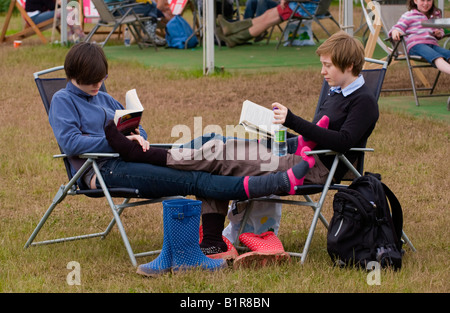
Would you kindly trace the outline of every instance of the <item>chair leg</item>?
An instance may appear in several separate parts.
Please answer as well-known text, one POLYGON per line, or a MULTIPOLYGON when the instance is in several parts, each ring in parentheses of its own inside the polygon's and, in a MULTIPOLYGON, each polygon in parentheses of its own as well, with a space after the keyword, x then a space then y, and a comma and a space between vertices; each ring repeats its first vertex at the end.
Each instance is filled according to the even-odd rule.
POLYGON ((410 76, 411 83, 414 97, 415 98, 416 106, 419 106, 419 102, 416 88, 415 83, 414 77, 413 75, 413 71, 410 62, 409 57, 408 59, 408 68, 410 76))
MULTIPOLYGON (((411 61, 407 53, 405 54, 406 58, 411 81, 414 98, 415 98, 416 106, 419 106, 419 102, 417 92, 412 68, 411 61)), ((404 51, 408 51, 407 50, 406 44, 404 40, 402 40, 404 51)))
POLYGON ((439 79, 441 73, 442 72, 438 70, 438 72, 434 81, 433 86, 432 86, 430 91, 430 95, 432 95, 439 79))
POLYGON ((327 30, 319 20, 317 17, 313 17, 313 19, 325 32, 328 36, 329 37, 331 36, 330 32, 327 30))
POLYGON ((107 36, 105 40, 101 43, 101 47, 105 47, 104 46, 112 35, 120 25, 116 24, 112 29, 110 33, 107 36))
POLYGON ((25 244, 24 248, 27 248, 32 245, 45 244, 55 243, 60 242, 74 240, 83 238, 99 236, 99 234, 86 235, 74 237, 56 239, 52 240, 42 241, 38 243, 32 244, 35 238, 47 220, 50 215, 58 204, 63 200, 87 168, 93 163, 92 159, 88 159, 79 170, 76 175, 74 175, 67 185, 62 185, 57 192, 51 204, 33 232, 25 244))
POLYGON ((70 188, 71 187, 67 188, 67 186, 62 185, 56 194, 51 204, 40 221, 27 241, 24 247, 24 249, 25 249, 31 246, 35 238, 57 205, 59 203, 64 199, 67 194, 67 193, 70 188))
POLYGON ((410 240, 404 232, 402 232, 402 238, 411 249, 414 252, 416 252, 416 249, 410 240))
MULTIPOLYGON (((103 239, 108 235, 116 223, 116 221, 114 217, 113 217, 105 230, 103 234, 105 235, 101 238, 103 239)), ((120 208, 116 208, 118 207, 115 205, 115 209, 120 217, 125 208, 124 205, 126 205, 131 200, 128 198, 126 199, 124 199, 120 208)))
POLYGON ((86 37, 84 41, 87 42, 89 42, 93 36, 99 28, 100 27, 98 24, 94 26, 94 27, 89 33, 86 37))
MULTIPOLYGON (((301 264, 304 264, 305 261, 310 247, 317 223, 319 219, 320 216, 323 223, 323 217, 321 213, 321 209, 323 204, 323 200, 325 199, 323 192, 321 198, 321 199, 317 205, 312 207, 315 212, 314 213, 310 228, 309 229, 308 234, 303 250, 301 254, 301 264)), ((311 200, 308 195, 304 197, 310 200, 308 201, 312 201, 311 200)), ((291 254, 292 255, 296 256, 297 255, 291 254)), ((327 222, 324 223, 328 224, 327 222)))
POLYGON ((119 212, 118 212, 106 185, 100 173, 100 171, 96 163, 94 161, 93 166, 94 170, 97 175, 97 180, 98 180, 106 198, 111 209, 115 222, 116 223, 127 251, 132 264, 135 268, 137 265, 137 263, 135 255, 132 249, 127 236, 123 225, 120 218, 119 212))

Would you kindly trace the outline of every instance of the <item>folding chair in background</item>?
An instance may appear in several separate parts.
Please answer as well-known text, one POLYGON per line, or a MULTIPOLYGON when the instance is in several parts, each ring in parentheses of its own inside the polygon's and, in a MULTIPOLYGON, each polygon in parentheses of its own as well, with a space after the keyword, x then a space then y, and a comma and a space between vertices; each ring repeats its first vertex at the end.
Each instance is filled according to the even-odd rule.
POLYGON ((332 0, 321 0, 319 3, 317 8, 314 14, 311 15, 308 11, 307 14, 312 16, 313 20, 322 28, 329 37, 331 36, 331 32, 321 23, 321 20, 325 20, 327 19, 331 20, 340 30, 340 26, 339 24, 332 15, 329 10, 332 0))
POLYGON ((367 1, 361 0, 362 9, 369 29, 371 33, 366 48, 366 57, 371 57, 377 43, 387 54, 386 60, 389 66, 398 61, 406 61, 411 84, 411 88, 399 88, 383 89, 384 92, 412 91, 415 99, 416 106, 420 106, 419 98, 423 97, 444 96, 450 95, 449 93, 439 94, 434 94, 441 72, 420 56, 407 54, 406 43, 403 38, 399 41, 395 42, 387 36, 390 30, 397 22, 403 13, 407 10, 405 4, 396 4, 384 3, 380 1, 373 1, 366 4, 367 1), (425 68, 433 69, 436 73, 432 84, 430 83, 421 70, 419 70, 425 68), (387 39, 383 41, 380 37, 380 31, 384 34, 387 39), (423 85, 423 87, 418 87, 417 77, 423 85), (419 93, 426 90, 429 93, 419 93))
MULTIPOLYGON (((346 154, 340 153, 330 150, 313 150, 305 154, 330 155, 335 157, 325 184, 296 186, 296 196, 303 196, 306 201, 292 200, 270 198, 263 198, 246 200, 246 208, 239 232, 241 234, 251 213, 251 203, 259 201, 288 204, 302 206, 308 206, 312 208, 314 213, 302 253, 294 252, 288 252, 292 256, 301 258, 301 264, 304 264, 309 250, 318 220, 328 229, 328 222, 321 212, 324 203, 329 190, 337 190, 340 188, 346 188, 354 178, 361 176, 364 172, 364 161, 365 153, 375 151, 371 148, 367 148, 364 144, 364 147, 351 148, 346 154), (348 170, 341 182, 334 182, 333 179, 339 164, 344 164, 348 170), (356 154, 357 158, 353 165, 348 159, 349 154, 356 154), (310 196, 315 194, 320 195, 318 201, 313 201, 310 196)), ((366 83, 373 92, 377 100, 380 94, 387 66, 387 62, 366 58, 366 62, 373 62, 381 65, 381 68, 361 71, 366 83)), ((316 111, 319 110, 321 104, 328 93, 330 88, 327 82, 324 79, 316 111)), ((404 232, 402 238, 410 247, 414 251, 416 250, 404 232)), ((240 250, 238 239, 235 244, 240 250)))
POLYGON ((198 1, 203 1, 201 0, 189 0, 189 5, 192 12, 193 23, 192 24, 193 32, 188 38, 186 41, 185 45, 185 49, 187 49, 187 46, 190 40, 193 36, 197 36, 197 38, 200 44, 202 42, 203 34, 203 19, 199 9, 199 5, 198 1))
POLYGON ((0 43, 8 42, 12 42, 16 40, 21 40, 29 37, 34 35, 38 36, 42 43, 46 44, 48 41, 42 33, 42 31, 48 29, 52 27, 54 18, 49 19, 40 23, 36 25, 30 18, 25 10, 25 0, 11 0, 10 4, 0 36, 0 43), (13 34, 6 36, 6 33, 15 7, 18 10, 25 23, 23 30, 13 34))
MULTIPOLYGON (((86 161, 83 166, 72 176, 71 166, 67 155, 63 154, 54 155, 54 158, 59 158, 63 160, 68 177, 68 182, 60 186, 52 202, 29 238, 26 243, 24 248, 34 246, 58 243, 69 241, 99 237, 103 239, 107 236, 116 224, 123 241, 131 262, 133 266, 137 266, 136 258, 150 255, 159 254, 161 250, 150 251, 139 253, 134 253, 120 217, 124 210, 129 207, 133 207, 162 202, 167 199, 181 198, 179 197, 169 197, 154 199, 143 199, 138 189, 122 188, 108 188, 104 181, 97 165, 97 159, 106 157, 111 158, 120 156, 116 153, 86 153, 78 156, 86 161), (109 224, 103 232, 75 236, 41 241, 37 242, 34 241, 36 237, 58 204, 62 202, 67 195, 74 196, 86 196, 90 198, 105 198, 112 212, 112 218, 109 224), (88 189, 78 183, 80 178, 83 174, 91 165, 96 173, 101 189, 88 189), (121 204, 116 204, 113 200, 117 198, 125 199, 121 204), (132 198, 136 201, 131 202, 132 198)), ((63 70, 63 66, 60 66, 34 73, 34 78, 46 111, 48 114, 53 94, 57 91, 65 87, 67 82, 65 78, 44 78, 42 76, 63 70)), ((156 146, 170 148, 170 145, 160 144, 156 146)), ((102 84, 102 90, 106 91, 105 86, 102 84)))
MULTIPOLYGON (((203 0, 189 0, 189 4, 192 12, 193 24, 192 22, 193 33, 188 38, 185 43, 185 49, 187 49, 187 46, 190 40, 193 36, 197 36, 200 45, 201 43, 202 45, 202 40, 204 32, 204 27, 203 29, 204 22, 204 18, 202 10, 202 6, 203 0)), ((215 33, 215 39, 219 47, 221 47, 221 41, 215 33)), ((238 2, 237 0, 235 1, 238 2)))
POLYGON ((102 0, 91 0, 93 3, 99 14, 100 19, 91 31, 86 37, 85 41, 89 42, 100 27, 108 27, 112 28, 105 39, 101 44, 102 48, 105 45, 113 33, 122 25, 126 25, 141 50, 144 46, 153 45, 157 51, 157 44, 149 44, 149 40, 145 41, 141 34, 142 33, 148 35, 143 24, 152 18, 150 17, 144 17, 137 14, 133 11, 133 7, 140 4, 138 3, 113 3, 107 4, 102 0), (112 9, 111 9, 107 6, 112 6, 112 9))
MULTIPOLYGON (((277 43, 276 47, 277 51, 283 42, 288 42, 288 46, 292 46, 292 44, 299 29, 303 21, 308 20, 313 20, 313 16, 311 14, 307 15, 301 15, 303 16, 296 15, 297 10, 301 8, 306 12, 307 11, 304 5, 310 4, 317 1, 299 0, 294 0, 289 2, 295 2, 296 6, 295 8, 283 27, 279 24, 273 26, 270 32, 268 41, 272 34, 275 27, 282 29, 282 32, 277 43), (291 24, 296 25, 295 29, 289 39, 285 41, 285 35, 291 24)), ((313 32, 313 36, 316 41, 319 42, 319 40, 313 32)))

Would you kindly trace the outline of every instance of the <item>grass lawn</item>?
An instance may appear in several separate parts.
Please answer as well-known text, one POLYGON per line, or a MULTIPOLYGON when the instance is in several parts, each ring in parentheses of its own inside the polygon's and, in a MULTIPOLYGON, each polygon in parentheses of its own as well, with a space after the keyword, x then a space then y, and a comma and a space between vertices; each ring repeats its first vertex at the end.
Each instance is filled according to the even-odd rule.
MULTIPOLYGON (((289 293, 446 293, 450 291, 449 260, 449 203, 450 173, 448 165, 450 123, 443 97, 424 101, 418 109, 409 95, 383 95, 380 101, 381 116, 368 144, 376 150, 366 157, 366 170, 381 173, 384 181, 398 196, 404 211, 404 229, 418 250, 415 254, 406 248, 402 271, 382 270, 380 286, 367 284, 368 271, 333 268, 326 250, 326 229, 318 224, 306 263, 302 266, 296 258, 288 264, 259 269, 235 270, 231 268, 212 273, 195 270, 179 274, 169 273, 153 279, 146 279, 137 275, 130 263, 119 234, 115 229, 106 240, 96 239, 23 249, 25 242, 51 202, 58 187, 66 181, 63 165, 51 157, 59 151, 32 76, 34 72, 62 64, 68 48, 40 45, 30 38, 17 50, 7 45, 0 46, 0 79, 2 83, 0 125, 0 213, 0 293, 232 293, 236 294, 289 293), (66 267, 72 260, 80 263, 81 285, 69 285, 66 280, 72 269, 66 267)), ((202 131, 208 125, 217 125, 222 128, 237 123, 242 101, 248 99, 264 105, 277 101, 286 105, 297 114, 312 120, 322 80, 313 47, 310 51, 308 61, 287 54, 302 53, 310 48, 281 48, 277 53, 286 59, 282 60, 268 54, 247 59, 248 68, 241 70, 234 68, 238 61, 225 58, 233 52, 243 58, 258 50, 256 45, 240 47, 230 50, 222 47, 216 54, 217 66, 224 66, 226 73, 205 77, 201 76, 201 62, 195 70, 181 67, 194 61, 190 58, 198 58, 199 50, 179 51, 129 48, 129 56, 122 51, 126 47, 110 45, 104 49, 111 61, 107 86, 110 94, 123 103, 126 91, 135 87, 145 108, 142 124, 149 134, 151 142, 173 142, 179 138, 171 132, 175 125, 186 125, 195 133, 194 117, 202 117, 202 131), (167 56, 175 68, 156 66, 152 62, 161 64, 167 56), (267 67, 269 60, 279 65, 267 67), (145 55, 147 62, 139 61, 145 55), (276 62, 288 62, 284 66, 276 62), (125 61, 120 55, 128 56, 125 61)), ((58 207, 38 239, 100 231, 108 224, 110 214, 104 200, 68 197, 58 207)), ((153 204, 144 208, 130 209, 124 213, 124 223, 131 242, 136 251, 159 249, 162 244, 162 204, 153 204)), ((312 215, 310 210, 284 205, 279 237, 287 251, 299 251, 303 246, 312 215)), ((405 78, 400 66, 388 71, 387 84, 405 78)), ((332 214, 332 197, 328 196, 323 213, 329 221, 332 214)), ((449 86, 449 77, 443 77, 443 90, 449 86)), ((153 257, 139 259, 138 263, 149 262, 153 257)), ((296 297, 288 297, 288 303, 296 303, 296 297)))

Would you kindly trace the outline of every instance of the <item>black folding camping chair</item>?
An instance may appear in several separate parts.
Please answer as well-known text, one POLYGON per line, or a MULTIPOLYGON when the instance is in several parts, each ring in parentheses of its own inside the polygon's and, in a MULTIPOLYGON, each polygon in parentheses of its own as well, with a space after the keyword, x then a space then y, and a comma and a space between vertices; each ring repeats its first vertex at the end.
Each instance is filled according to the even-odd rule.
MULTIPOLYGON (((130 259, 133 266, 137 266, 136 258, 150 255, 159 254, 161 250, 150 251, 138 253, 134 253, 120 217, 124 210, 129 207, 133 207, 162 202, 167 199, 179 198, 181 197, 168 197, 153 199, 144 199, 141 195, 138 189, 122 188, 108 188, 105 183, 97 165, 98 158, 112 158, 120 156, 116 153, 86 153, 78 156, 86 160, 82 167, 72 176, 71 167, 68 156, 64 154, 60 154, 54 155, 54 158, 58 158, 63 160, 66 170, 68 178, 68 182, 59 187, 50 205, 31 235, 25 245, 25 248, 41 245, 99 237, 103 239, 109 234, 115 225, 117 226, 130 259), (56 207, 68 196, 85 196, 91 198, 105 198, 111 210, 112 218, 109 224, 103 232, 94 233, 34 242, 36 237, 56 207), (80 178, 83 174, 91 165, 96 173, 101 189, 89 189, 84 186, 80 178), (118 198, 123 199, 122 203, 117 204, 113 201, 118 198)), ((57 91, 65 87, 67 82, 65 78, 46 78, 40 77, 45 75, 63 70, 63 66, 60 66, 34 73, 34 78, 43 102, 45 110, 48 114, 53 94, 57 91)), ((157 146, 169 148, 171 146, 164 144, 160 144, 157 146)), ((106 91, 105 85, 102 85, 102 90, 106 91)))

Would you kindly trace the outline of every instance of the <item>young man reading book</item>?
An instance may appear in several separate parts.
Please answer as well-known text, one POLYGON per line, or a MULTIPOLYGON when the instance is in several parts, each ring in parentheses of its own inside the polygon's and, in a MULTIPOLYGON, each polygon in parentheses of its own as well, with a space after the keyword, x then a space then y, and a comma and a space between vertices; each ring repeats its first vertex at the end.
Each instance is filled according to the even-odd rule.
MULTIPOLYGON (((100 87, 108 74, 108 64, 102 48, 92 43, 83 42, 73 46, 66 56, 64 67, 68 81, 66 87, 55 93, 52 99, 49 114, 49 121, 57 141, 63 152, 70 157, 72 171, 78 170, 84 161, 76 156, 85 153, 116 152, 108 143, 104 129, 109 120, 113 120, 115 111, 124 109, 120 103, 105 92, 100 91, 100 87)), ((232 199, 242 200, 274 194, 285 194, 304 177, 314 159, 306 156, 289 171, 279 172, 259 177, 246 177, 211 175, 210 173, 198 171, 183 171, 146 163, 129 162, 119 158, 111 158, 99 159, 97 162, 107 187, 122 187, 138 189, 143 197, 148 198, 182 195, 193 195, 206 199, 215 199, 221 201, 232 199)), ((146 133, 141 126, 131 135, 124 137, 117 129, 112 121, 115 130, 126 143, 138 143, 140 151, 150 155, 164 166, 167 153, 163 150, 149 149, 146 133)), ((81 179, 86 188, 97 188, 98 182, 92 170, 87 170, 81 179)), ((140 272, 151 271, 146 267, 142 267, 140 272)))
MULTIPOLYGON (((329 38, 316 51, 320 58, 322 65, 321 73, 331 87, 328 95, 319 106, 312 123, 294 114, 285 106, 279 103, 273 103, 275 123, 283 125, 297 132, 300 136, 288 139, 288 156, 279 158, 279 162, 275 171, 287 171, 289 177, 292 177, 289 168, 301 159, 298 155, 307 149, 330 149, 340 152, 345 152, 354 147, 363 147, 374 128, 379 116, 378 105, 371 90, 364 84, 364 78, 360 75, 364 62, 364 48, 361 43, 344 32, 339 32, 329 38)), ((225 140, 216 137, 202 145, 203 154, 199 154, 199 150, 184 149, 166 152, 166 157, 158 160, 159 164, 164 163, 168 166, 185 170, 202 170, 227 175, 264 175, 268 173, 262 170, 263 159, 249 160, 198 158, 202 155, 207 156, 213 144, 217 148, 227 150, 228 145, 240 145, 242 149, 259 149, 254 155, 263 156, 261 145, 252 144, 248 141, 225 140), (172 156, 177 152, 186 157, 177 160, 172 156)), ((110 122, 106 128, 106 135, 111 146, 115 147, 123 157, 131 161, 152 163, 156 161, 149 153, 144 151, 137 145, 125 141, 123 137, 110 122)), ((217 252, 224 252, 225 244, 222 239, 222 231, 227 209, 227 202, 218 201, 207 212, 203 212, 202 218, 210 221, 209 225, 216 225, 216 228, 204 227, 203 231, 205 236, 216 242, 217 252)), ((311 170, 296 185, 312 183, 324 183, 333 158, 329 156, 315 157, 315 162, 310 163, 311 170)), ((345 166, 340 166, 337 170, 334 180, 339 181, 347 170, 345 166)), ((249 182, 256 181, 255 176, 243 180, 249 182)), ((357 156, 347 155, 351 163, 357 156)), ((252 154, 246 150, 246 155, 252 154)))

